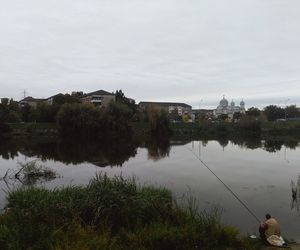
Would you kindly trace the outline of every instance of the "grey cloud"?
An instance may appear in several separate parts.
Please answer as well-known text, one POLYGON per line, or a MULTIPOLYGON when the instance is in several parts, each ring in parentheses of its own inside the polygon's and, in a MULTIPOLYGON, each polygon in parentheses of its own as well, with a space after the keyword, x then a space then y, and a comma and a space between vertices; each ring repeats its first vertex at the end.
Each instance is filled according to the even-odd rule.
POLYGON ((58 92, 69 92, 73 90, 92 91, 98 89, 114 90, 121 89, 129 96, 137 100, 180 101, 195 105, 202 99, 202 105, 208 107, 218 103, 223 94, 238 101, 242 97, 254 106, 258 106, 289 98, 299 105, 300 93, 300 17, 298 13, 300 2, 296 0, 242 0, 230 0, 226 1, 214 0, 151 0, 133 0, 129 1, 115 0, 44 0, 12 0, 8 1, 0 0, 1 5, 0 14, 0 78, 1 96, 7 96, 19 99, 24 88, 32 95, 39 97, 49 96, 58 92))

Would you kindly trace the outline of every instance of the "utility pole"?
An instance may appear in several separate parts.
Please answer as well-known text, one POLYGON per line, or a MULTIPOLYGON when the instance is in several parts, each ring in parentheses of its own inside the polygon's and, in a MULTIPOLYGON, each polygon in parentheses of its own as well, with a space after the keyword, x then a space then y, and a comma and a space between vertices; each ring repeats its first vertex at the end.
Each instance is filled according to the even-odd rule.
POLYGON ((291 99, 287 99, 285 102, 285 121, 287 118, 287 104, 286 106, 287 102, 291 99))

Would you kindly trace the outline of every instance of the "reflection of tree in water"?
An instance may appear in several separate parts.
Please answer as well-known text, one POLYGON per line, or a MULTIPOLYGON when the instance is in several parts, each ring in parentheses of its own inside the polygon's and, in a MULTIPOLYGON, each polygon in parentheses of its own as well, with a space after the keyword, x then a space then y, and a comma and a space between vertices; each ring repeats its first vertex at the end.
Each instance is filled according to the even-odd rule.
POLYGON ((81 163, 87 161, 101 167, 109 166, 120 166, 131 157, 136 156, 138 144, 131 141, 120 140, 116 140, 108 141, 95 142, 89 141, 84 142, 80 141, 65 141, 58 144, 59 159, 65 163, 71 163, 76 164, 81 163))
POLYGON ((19 152, 28 157, 32 157, 39 158, 43 160, 51 160, 60 161, 66 164, 77 164, 85 162, 90 162, 98 166, 104 167, 105 166, 120 166, 131 157, 135 156, 137 151, 138 143, 131 140, 122 140, 118 139, 101 141, 88 141, 78 140, 58 141, 57 139, 49 138, 37 138, 29 140, 30 139, 11 140, 0 144, 0 155, 4 158, 9 159, 17 156, 19 152))
POLYGON ((292 199, 291 203, 291 207, 292 211, 293 209, 298 210, 296 211, 300 213, 300 175, 299 175, 297 180, 295 183, 292 179, 291 183, 292 199))
POLYGON ((255 149, 260 148, 262 147, 262 143, 260 138, 254 137, 239 137, 231 139, 231 142, 236 145, 237 145, 242 148, 251 149, 255 149))
MULTIPOLYGON (((42 137, 29 139, 27 138, 22 138, 7 140, 2 140, 0 144, 0 155, 5 159, 13 159, 18 156, 19 152, 28 157, 33 157, 42 159, 43 161, 49 159, 62 162, 66 164, 77 164, 85 162, 89 162, 101 167, 110 166, 120 166, 131 157, 135 156, 137 152, 137 148, 142 142, 134 139, 111 139, 92 141, 76 140, 60 141, 56 138, 42 137)), ((269 152, 275 152, 282 149, 282 145, 292 149, 299 147, 299 142, 295 141, 286 141, 270 140, 262 141, 258 138, 240 137, 230 138, 232 143, 242 148, 251 148, 249 149, 262 148, 269 152)), ((156 160, 169 156, 170 146, 169 136, 156 137, 149 138, 145 143, 148 150, 149 158, 156 160)), ((226 137, 219 137, 218 142, 222 147, 226 147, 229 143, 229 139, 226 137)), ((202 145, 205 146, 208 142, 202 139, 202 145)), ((186 141, 181 141, 177 138, 175 145, 177 141, 184 142, 186 141)))
POLYGON ((271 140, 266 140, 263 144, 263 149, 264 149, 269 152, 275 152, 280 151, 284 143, 283 141, 271 140))
POLYGON ((285 141, 281 140, 266 140, 263 144, 263 149, 264 149, 269 152, 276 152, 281 150, 283 145, 284 146, 287 148, 291 149, 295 149, 300 146, 298 141, 290 140, 285 141))
POLYGON ((157 161, 168 156, 169 156, 170 148, 170 141, 168 137, 166 138, 151 137, 147 142, 146 140, 146 147, 148 150, 148 158, 153 160, 157 161))
POLYGON ((299 142, 297 141, 285 141, 284 144, 287 148, 293 149, 297 149, 295 148, 299 147, 299 142))
POLYGON ((217 140, 222 147, 224 148, 228 145, 229 141, 226 137, 219 137, 221 138, 217 138, 219 139, 217 140))
POLYGON ((0 155, 1 155, 3 159, 13 159, 18 156, 18 145, 16 141, 17 140, 12 140, 6 139, 8 140, 1 140, 0 147, 0 155))

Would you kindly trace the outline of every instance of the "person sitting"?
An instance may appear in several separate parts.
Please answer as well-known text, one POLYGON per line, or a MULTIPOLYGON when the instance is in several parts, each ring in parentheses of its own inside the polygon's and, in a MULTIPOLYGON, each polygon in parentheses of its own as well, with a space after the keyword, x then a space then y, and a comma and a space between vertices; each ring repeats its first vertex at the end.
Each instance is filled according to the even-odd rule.
POLYGON ((270 214, 266 214, 266 219, 264 223, 261 223, 259 228, 260 236, 264 243, 267 243, 274 246, 282 246, 286 244, 281 236, 279 223, 273 218, 272 218, 270 214))

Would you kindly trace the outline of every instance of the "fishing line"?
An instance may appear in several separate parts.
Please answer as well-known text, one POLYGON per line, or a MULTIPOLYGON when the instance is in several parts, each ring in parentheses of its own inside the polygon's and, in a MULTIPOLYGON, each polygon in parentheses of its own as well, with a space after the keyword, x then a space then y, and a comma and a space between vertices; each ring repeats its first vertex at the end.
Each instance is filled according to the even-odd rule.
POLYGON ((251 210, 238 196, 238 195, 233 192, 231 188, 218 177, 209 167, 199 156, 195 154, 193 150, 189 149, 189 150, 204 166, 220 181, 233 196, 237 199, 250 214, 260 223, 261 221, 259 219, 251 210))

